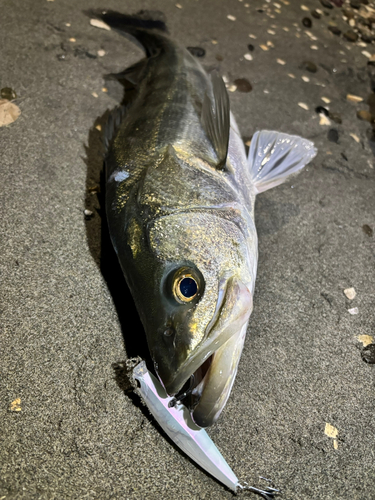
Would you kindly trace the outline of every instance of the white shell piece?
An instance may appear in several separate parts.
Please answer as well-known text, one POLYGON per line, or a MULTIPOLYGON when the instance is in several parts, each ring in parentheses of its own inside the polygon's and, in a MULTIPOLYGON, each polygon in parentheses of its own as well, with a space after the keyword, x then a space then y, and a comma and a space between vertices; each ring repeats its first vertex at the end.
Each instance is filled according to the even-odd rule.
POLYGON ((147 370, 146 363, 143 361, 134 368, 133 373, 134 378, 140 383, 139 391, 149 410, 159 424, 176 445, 205 470, 229 488, 234 491, 239 487, 239 481, 217 448, 204 429, 197 426, 192 420, 188 410, 183 404, 177 404, 173 407, 168 407, 169 402, 174 398, 168 396, 159 381, 147 370))

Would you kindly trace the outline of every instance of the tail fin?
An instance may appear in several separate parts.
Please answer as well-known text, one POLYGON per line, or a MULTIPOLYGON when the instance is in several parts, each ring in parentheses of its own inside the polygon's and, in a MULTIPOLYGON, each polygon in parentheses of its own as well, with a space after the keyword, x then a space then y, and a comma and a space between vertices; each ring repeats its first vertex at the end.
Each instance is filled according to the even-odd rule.
POLYGON ((261 131, 254 134, 251 143, 248 158, 248 163, 251 173, 251 177, 258 194, 284 182, 290 175, 296 173, 309 163, 316 156, 317 151, 312 142, 297 136, 293 136, 281 133, 268 131, 261 131))
POLYGON ((140 43, 145 50, 148 57, 154 54, 162 42, 164 37, 159 35, 168 33, 163 14, 157 11, 141 11, 134 15, 128 15, 109 10, 91 10, 85 12, 89 16, 101 20, 113 29, 117 31, 124 36, 130 35, 140 42, 140 43))

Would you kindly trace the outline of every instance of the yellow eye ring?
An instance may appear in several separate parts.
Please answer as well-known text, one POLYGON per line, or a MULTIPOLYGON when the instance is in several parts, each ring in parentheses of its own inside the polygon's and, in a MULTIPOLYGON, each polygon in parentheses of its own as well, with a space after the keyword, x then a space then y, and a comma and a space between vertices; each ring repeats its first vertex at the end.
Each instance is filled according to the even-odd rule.
POLYGON ((184 273, 184 274, 177 276, 174 281, 173 286, 173 293, 178 302, 183 303, 188 303, 192 301, 196 297, 198 293, 198 284, 195 278, 189 273, 184 273))

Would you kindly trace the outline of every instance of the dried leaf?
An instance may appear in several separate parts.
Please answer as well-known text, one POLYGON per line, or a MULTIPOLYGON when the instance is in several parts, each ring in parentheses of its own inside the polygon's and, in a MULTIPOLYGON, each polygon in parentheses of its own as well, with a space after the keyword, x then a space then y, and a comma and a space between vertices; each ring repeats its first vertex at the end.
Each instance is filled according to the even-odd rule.
POLYGON ((362 343, 364 347, 373 343, 374 342, 374 338, 372 336, 368 335, 361 335, 357 336, 358 341, 362 343))
POLYGON ((336 438, 337 438, 338 433, 338 429, 331 425, 332 424, 326 423, 325 426, 325 431, 324 431, 327 436, 335 439, 336 438))
POLYGON ((16 398, 10 405, 10 411, 15 412, 20 412, 22 410, 21 405, 21 398, 16 398))
POLYGON ((12 123, 20 116, 21 112, 21 111, 17 105, 5 99, 1 99, 0 102, 0 127, 3 126, 8 125, 12 123))

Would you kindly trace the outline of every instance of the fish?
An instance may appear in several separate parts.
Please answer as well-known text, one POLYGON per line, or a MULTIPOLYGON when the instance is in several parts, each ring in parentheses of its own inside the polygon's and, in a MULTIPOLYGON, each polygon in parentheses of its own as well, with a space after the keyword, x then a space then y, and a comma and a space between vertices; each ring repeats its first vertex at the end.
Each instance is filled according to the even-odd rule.
POLYGON ((257 195, 280 184, 298 172, 314 158, 317 152, 312 142, 294 135, 265 130, 254 132, 247 156, 239 129, 230 107, 230 102, 224 81, 216 70, 208 74, 193 55, 169 36, 164 22, 143 14, 130 16, 109 11, 99 11, 94 15, 122 35, 130 37, 144 49, 145 58, 121 73, 121 77, 134 85, 136 92, 127 109, 119 108, 111 114, 105 133, 106 211, 110 237, 144 328, 155 371, 166 393, 179 403, 183 402, 195 424, 201 428, 209 427, 217 421, 228 400, 236 375, 252 310, 258 259, 258 242, 254 216, 254 203, 257 195))

